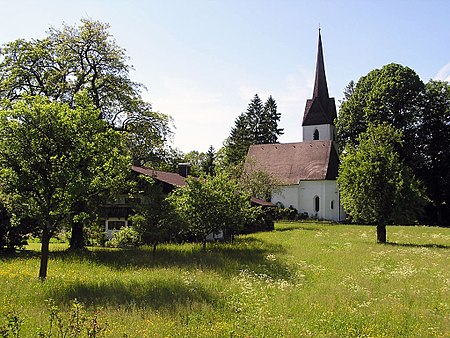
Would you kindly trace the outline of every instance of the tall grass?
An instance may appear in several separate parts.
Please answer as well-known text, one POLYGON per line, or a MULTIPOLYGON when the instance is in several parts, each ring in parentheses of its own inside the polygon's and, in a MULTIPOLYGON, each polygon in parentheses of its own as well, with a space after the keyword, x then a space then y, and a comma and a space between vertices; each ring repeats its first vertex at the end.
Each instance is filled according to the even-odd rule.
POLYGON ((150 248, 127 250, 93 248, 86 252, 76 255, 61 251, 65 246, 55 244, 49 265, 48 280, 43 283, 37 279, 39 261, 36 243, 27 252, 13 257, 3 257, 0 263, 0 315, 15 310, 23 320, 21 331, 23 337, 34 337, 39 327, 44 328, 49 321, 46 300, 51 299, 63 310, 68 311, 75 298, 86 310, 94 312, 103 323, 107 323, 106 336, 120 337, 125 334, 129 337, 263 337, 450 337, 450 229, 423 227, 388 227, 388 245, 375 244, 376 233, 373 227, 333 225, 306 223, 277 223, 275 231, 238 237, 234 244, 210 244, 205 251, 197 244, 160 245, 154 259, 150 248))

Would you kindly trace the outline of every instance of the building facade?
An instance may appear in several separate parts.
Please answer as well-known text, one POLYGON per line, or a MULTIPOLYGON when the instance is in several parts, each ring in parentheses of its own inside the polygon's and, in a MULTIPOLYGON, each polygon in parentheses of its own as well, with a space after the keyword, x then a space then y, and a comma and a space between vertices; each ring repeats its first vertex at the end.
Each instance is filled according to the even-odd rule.
POLYGON ((272 203, 297 209, 299 213, 306 213, 311 218, 336 221, 341 221, 345 219, 345 213, 341 205, 336 180, 338 172, 339 160, 334 121, 337 117, 335 100, 329 96, 325 72, 321 34, 319 30, 318 47, 314 88, 312 98, 307 100, 302 122, 303 142, 282 144, 263 144, 250 146, 247 157, 246 170, 258 170, 267 172, 276 178, 280 183, 279 191, 271 196, 272 203))

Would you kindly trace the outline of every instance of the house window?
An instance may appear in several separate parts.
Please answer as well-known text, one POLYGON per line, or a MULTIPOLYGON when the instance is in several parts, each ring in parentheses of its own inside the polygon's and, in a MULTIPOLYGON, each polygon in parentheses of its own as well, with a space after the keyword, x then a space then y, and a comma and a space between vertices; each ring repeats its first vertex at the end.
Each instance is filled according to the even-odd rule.
POLYGON ((318 129, 315 129, 313 136, 313 140, 319 140, 319 133, 318 129))
POLYGON ((315 196, 314 199, 314 208, 315 212, 319 212, 320 200, 318 196, 315 196))
POLYGON ((107 224, 108 230, 120 230, 121 228, 126 226, 126 222, 124 221, 113 220, 109 220, 107 224))
POLYGON ((331 203, 331 208, 333 211, 334 207, 334 200, 332 200, 331 203))

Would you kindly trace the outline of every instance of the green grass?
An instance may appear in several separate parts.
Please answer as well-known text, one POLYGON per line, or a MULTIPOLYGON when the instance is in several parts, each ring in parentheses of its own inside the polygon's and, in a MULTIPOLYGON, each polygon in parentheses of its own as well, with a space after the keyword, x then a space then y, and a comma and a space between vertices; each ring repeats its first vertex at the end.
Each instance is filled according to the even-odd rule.
POLYGON ((210 244, 205 252, 196 244, 164 245, 158 248, 156 258, 152 259, 151 248, 135 250, 120 250, 95 248, 78 255, 66 253, 64 244, 53 244, 47 281, 43 283, 37 279, 39 260, 37 243, 30 244, 28 252, 12 257, 3 257, 0 263, 0 315, 12 309, 17 310, 23 321, 22 337, 35 337, 37 328, 48 325, 48 313, 44 300, 53 299, 61 309, 68 311, 73 298, 79 300, 88 311, 96 311, 101 321, 108 324, 107 337, 121 337, 125 333, 130 337, 302 337, 450 337, 450 229, 425 227, 387 227, 389 245, 375 244, 376 235, 374 227, 334 225, 307 223, 277 223, 275 231, 238 237, 234 244, 210 244))

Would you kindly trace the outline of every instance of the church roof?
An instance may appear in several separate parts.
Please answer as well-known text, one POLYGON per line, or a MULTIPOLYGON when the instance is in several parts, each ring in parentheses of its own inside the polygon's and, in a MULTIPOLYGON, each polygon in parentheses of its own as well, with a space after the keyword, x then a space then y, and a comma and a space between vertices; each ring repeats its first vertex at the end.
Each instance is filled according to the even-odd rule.
POLYGON ((302 126, 326 124, 334 124, 334 120, 337 116, 334 98, 330 98, 329 96, 326 78, 323 54, 322 42, 321 35, 319 30, 318 48, 316 66, 315 81, 312 99, 308 99, 306 104, 302 126))
POLYGON ((245 171, 264 171, 272 175, 286 185, 294 185, 303 180, 335 180, 337 176, 338 165, 339 161, 338 155, 332 141, 310 141, 306 142, 279 144, 271 144, 251 145, 249 149, 245 166, 245 171))

